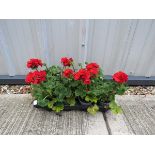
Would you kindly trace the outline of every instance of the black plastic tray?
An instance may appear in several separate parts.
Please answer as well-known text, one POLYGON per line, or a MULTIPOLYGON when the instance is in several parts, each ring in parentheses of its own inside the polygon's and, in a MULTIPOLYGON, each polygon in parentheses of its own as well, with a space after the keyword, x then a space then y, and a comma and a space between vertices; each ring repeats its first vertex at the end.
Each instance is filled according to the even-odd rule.
MULTIPOLYGON (((74 106, 64 105, 64 107, 63 111, 73 111, 71 110, 80 111, 87 111, 88 106, 84 106, 79 104, 77 104, 74 106)), ((99 111, 104 112, 108 111, 109 110, 108 106, 107 108, 105 108, 102 106, 98 105, 99 109, 99 111)), ((43 109, 48 111, 52 111, 54 110, 47 108, 49 107, 42 107, 38 105, 34 105, 34 107, 43 109)))

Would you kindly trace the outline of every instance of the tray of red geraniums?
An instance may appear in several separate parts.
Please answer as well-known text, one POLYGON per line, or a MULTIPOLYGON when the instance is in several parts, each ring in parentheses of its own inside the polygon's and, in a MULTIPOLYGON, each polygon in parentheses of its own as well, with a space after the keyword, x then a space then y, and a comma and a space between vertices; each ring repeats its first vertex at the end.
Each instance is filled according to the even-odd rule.
POLYGON ((115 101, 115 95, 117 94, 122 95, 127 89, 127 85, 126 83, 128 79, 128 75, 121 71, 116 72, 113 76, 113 80, 108 80, 104 79, 104 76, 102 70, 99 65, 95 62, 75 65, 75 63, 72 58, 63 57, 61 60, 62 67, 54 65, 49 67, 39 59, 33 59, 35 58, 30 59, 27 63, 28 68, 32 69, 32 71, 28 73, 25 80, 27 84, 31 84, 31 93, 34 98, 33 105, 38 108, 42 108, 54 111, 58 113, 64 110, 79 110, 86 111, 94 115, 98 111, 107 112, 105 111, 110 110, 114 113, 117 114, 122 112, 121 108, 115 101))

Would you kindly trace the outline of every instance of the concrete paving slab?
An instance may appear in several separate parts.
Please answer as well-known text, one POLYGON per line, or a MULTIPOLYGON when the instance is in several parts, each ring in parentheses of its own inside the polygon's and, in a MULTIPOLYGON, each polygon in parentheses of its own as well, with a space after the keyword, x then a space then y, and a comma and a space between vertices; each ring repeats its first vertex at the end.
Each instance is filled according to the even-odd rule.
POLYGON ((84 135, 88 134, 92 135, 93 134, 97 135, 101 134, 104 135, 108 134, 108 132, 105 121, 104 120, 103 115, 100 111, 96 116, 91 116, 91 115, 85 112, 76 111, 62 112, 62 116, 61 117, 57 115, 53 112, 49 112, 41 109, 37 109, 33 107, 31 103, 33 99, 31 95, 25 94, 14 94, 10 95, 0 95, 0 134, 8 135, 52 135, 84 135))
POLYGON ((122 107, 123 111, 124 123, 125 121, 127 128, 128 126, 128 130, 134 134, 143 135, 154 135, 155 133, 155 96, 153 95, 146 95, 148 96, 140 95, 124 95, 122 96, 117 96, 116 98, 116 102, 118 102, 122 107))
POLYGON ((120 114, 116 115, 111 113, 113 112, 109 111, 105 114, 107 125, 109 128, 109 133, 112 135, 131 135, 135 133, 130 129, 130 128, 125 116, 123 115, 125 114, 120 114))
POLYGON ((0 134, 9 135, 44 135, 84 135, 88 134, 92 135, 93 134, 97 135, 102 134, 119 134, 117 135, 126 134, 134 134, 147 135, 145 134, 154 135, 155 133, 155 96, 134 95, 130 95, 116 96, 116 102, 122 106, 123 111, 123 115, 114 115, 110 112, 107 112, 103 118, 103 114, 99 112, 95 117, 85 112, 76 111, 62 112, 62 117, 54 114, 56 113, 46 111, 41 109, 37 109, 33 107, 31 103, 33 99, 30 94, 13 94, 11 95, 0 95, 0 134))
POLYGON ((123 107, 124 114, 127 119, 127 123, 130 128, 135 134, 142 135, 154 135, 155 133, 155 110, 153 110, 147 105, 140 105, 134 106, 136 105, 131 105, 129 106, 125 105, 121 107, 123 107))
POLYGON ((147 104, 151 106, 155 106, 155 95, 121 95, 123 96, 119 95, 115 95, 117 96, 115 98, 117 103, 121 105, 142 105, 142 104, 147 102, 147 104))

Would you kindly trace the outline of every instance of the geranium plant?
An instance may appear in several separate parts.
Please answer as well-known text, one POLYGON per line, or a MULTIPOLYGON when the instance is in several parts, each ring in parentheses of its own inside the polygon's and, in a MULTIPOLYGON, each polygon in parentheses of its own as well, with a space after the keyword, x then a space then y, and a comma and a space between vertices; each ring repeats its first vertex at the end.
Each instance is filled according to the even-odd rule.
POLYGON ((108 80, 104 79, 102 70, 97 63, 85 63, 84 67, 82 64, 78 64, 78 68, 76 67, 72 58, 63 57, 61 60, 62 67, 53 65, 54 66, 49 67, 39 59, 30 59, 27 63, 27 67, 33 70, 27 74, 26 79, 25 78, 26 83, 31 84, 31 91, 32 95, 37 101, 37 105, 41 107, 45 107, 54 111, 59 112, 63 110, 67 107, 74 107, 79 106, 82 110, 86 109, 90 114, 96 114, 97 111, 102 110, 106 111, 106 110, 110 109, 114 114, 121 113, 121 108, 115 101, 115 95, 117 94, 122 95, 126 91, 127 87, 126 83, 128 79, 128 75, 121 71, 117 72, 112 76, 114 80, 108 80))

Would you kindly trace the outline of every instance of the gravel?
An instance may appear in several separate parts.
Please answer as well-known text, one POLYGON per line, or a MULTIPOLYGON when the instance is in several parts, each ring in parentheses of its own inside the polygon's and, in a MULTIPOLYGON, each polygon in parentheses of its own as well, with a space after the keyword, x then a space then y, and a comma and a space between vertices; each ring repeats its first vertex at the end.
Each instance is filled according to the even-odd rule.
POLYGON ((125 93, 125 95, 155 95, 155 86, 136 86, 134 87, 129 87, 129 88, 125 93))
POLYGON ((31 88, 30 87, 29 85, 0 85, 0 94, 26 94, 30 93, 31 88))
MULTIPOLYGON (((30 87, 29 85, 0 85, 0 94, 26 94, 30 93, 31 88, 30 87)), ((134 87, 129 87, 129 88, 125 93, 125 95, 155 95, 155 86, 136 86, 134 87)))

